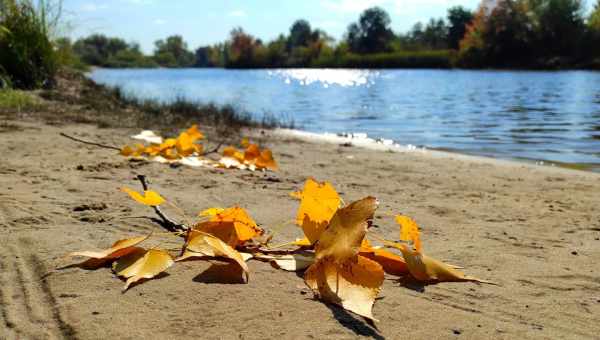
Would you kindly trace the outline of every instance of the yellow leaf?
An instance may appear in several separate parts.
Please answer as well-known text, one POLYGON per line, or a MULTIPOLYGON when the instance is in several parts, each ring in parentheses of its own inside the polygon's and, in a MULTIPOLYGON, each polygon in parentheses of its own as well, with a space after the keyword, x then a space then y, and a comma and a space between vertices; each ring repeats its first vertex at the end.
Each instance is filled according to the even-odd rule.
POLYGON ((357 256, 355 261, 347 261, 343 263, 337 263, 331 258, 322 259, 309 267, 304 276, 305 282, 319 298, 327 302, 337 304, 345 309, 372 320, 377 321, 373 316, 372 309, 375 300, 380 290, 384 280, 384 272, 381 266, 376 262, 368 259, 362 256, 357 256))
POLYGON ((120 154, 123 156, 127 157, 131 156, 134 152, 133 148, 129 147, 131 146, 126 145, 120 150, 120 154))
POLYGON ((157 206, 161 204, 165 201, 157 192, 150 190, 145 191, 143 196, 139 193, 124 186, 121 190, 127 193, 131 198, 140 203, 146 205, 153 206, 157 206))
POLYGON ((308 247, 312 245, 309 239, 305 237, 301 239, 297 239, 291 244, 298 246, 303 246, 308 247))
POLYGON ((279 168, 273 157, 272 152, 272 151, 268 149, 264 149, 256 159, 255 162, 256 167, 260 169, 269 169, 275 171, 279 168))
POLYGON ((194 229, 211 234, 219 238, 231 246, 235 247, 242 244, 258 235, 262 234, 263 230, 258 227, 256 223, 248 214, 245 210, 239 207, 231 207, 220 212, 211 217, 209 221, 201 223, 195 226, 194 229))
POLYGON ((215 207, 211 208, 209 208, 199 213, 198 216, 214 216, 218 214, 223 212, 226 209, 215 207))
POLYGON ((175 147, 177 140, 173 138, 168 138, 162 143, 161 143, 159 147, 161 151, 167 149, 175 147))
POLYGON ((199 130, 197 125, 195 124, 185 131, 185 132, 190 138, 192 142, 199 140, 204 138, 204 136, 199 130))
POLYGON ((372 309, 374 301, 380 290, 384 277, 384 270, 380 264, 358 254, 360 250, 371 250, 369 242, 363 242, 368 226, 367 220, 372 218, 378 204, 377 200, 373 197, 367 197, 338 210, 333 216, 327 227, 320 236, 315 248, 315 254, 316 262, 309 267, 304 277, 306 283, 318 297, 325 301, 339 305, 350 311, 373 320, 372 309))
POLYGON ((244 153, 244 160, 247 161, 253 161, 260 156, 260 150, 257 144, 249 144, 244 153))
POLYGON ((416 249, 419 253, 421 251, 421 247, 419 227, 415 221, 409 217, 401 215, 397 215, 395 219, 398 224, 399 224, 401 228, 400 235, 400 240, 408 241, 412 241, 416 249))
POLYGON ((131 284, 143 279, 150 279, 163 272, 171 266, 172 266, 174 262, 170 254, 163 250, 155 249, 151 249, 143 253, 141 252, 136 252, 117 260, 113 266, 113 269, 117 275, 127 278, 126 284, 123 290, 127 290, 131 284))
POLYGON ((196 257, 224 257, 234 260, 242 268, 245 275, 245 282, 247 282, 249 269, 242 255, 233 248, 215 236, 199 231, 191 231, 188 235, 186 244, 182 256, 176 259, 177 262, 186 259, 196 257))
POLYGON ((240 145, 244 148, 247 148, 250 144, 249 139, 246 137, 244 137, 241 141, 240 145))
POLYGON ((367 220, 373 217, 375 211, 378 205, 378 201, 373 197, 369 196, 361 200, 352 203, 345 207, 338 210, 331 219, 328 225, 319 238, 316 248, 316 255, 318 259, 330 256, 334 258, 336 262, 343 262, 348 259, 354 258, 358 253, 364 238, 366 234, 368 225, 367 220))
POLYGON ((104 258, 115 259, 121 257, 131 252, 134 247, 135 246, 150 237, 150 235, 126 239, 116 241, 110 248, 102 251, 85 251, 73 252, 67 255, 70 256, 81 256, 98 259, 106 259, 104 258))
POLYGON ((186 157, 192 155, 195 151, 196 153, 196 147, 192 139, 186 132, 182 132, 179 136, 176 141, 176 145, 175 146, 179 156, 186 157))
POLYGON ((467 281, 492 284, 492 282, 487 281, 466 275, 452 266, 432 258, 412 249, 404 244, 401 244, 389 242, 388 245, 400 250, 406 262, 406 264, 410 273, 416 280, 426 282, 463 282, 467 281))
POLYGON ((376 262, 380 264, 385 272, 391 275, 399 276, 403 276, 409 273, 408 268, 405 261, 402 257, 395 254, 387 251, 383 249, 370 247, 370 245, 365 246, 365 242, 364 242, 360 249, 359 255, 363 256, 376 262))
POLYGON ((327 182, 320 183, 310 178, 305 183, 303 190, 298 195, 301 200, 296 219, 296 223, 301 226, 309 240, 313 243, 319 238, 320 234, 324 228, 340 206, 341 199, 331 184, 327 182))
POLYGON ((239 163, 243 163, 244 161, 244 154, 236 149, 236 148, 232 146, 225 147, 222 153, 225 158, 231 158, 238 161, 239 163))

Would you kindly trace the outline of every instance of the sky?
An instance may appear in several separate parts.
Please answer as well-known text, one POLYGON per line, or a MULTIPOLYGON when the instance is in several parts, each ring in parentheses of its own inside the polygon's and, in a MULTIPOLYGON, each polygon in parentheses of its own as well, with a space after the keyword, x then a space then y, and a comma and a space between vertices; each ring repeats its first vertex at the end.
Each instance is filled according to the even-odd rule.
POLYGON ((480 0, 309 0, 104 0, 63 0, 64 12, 69 25, 65 33, 75 39, 95 33, 121 37, 127 41, 139 43, 145 53, 152 53, 155 41, 176 34, 182 35, 190 49, 227 40, 230 30, 240 25, 247 32, 265 41, 275 38, 281 33, 288 33, 291 26, 296 19, 307 19, 312 27, 322 29, 335 38, 340 40, 350 23, 356 21, 363 10, 373 6, 380 6, 388 12, 392 21, 392 29, 396 32, 407 32, 417 21, 425 22, 434 17, 445 17, 448 7, 460 5, 472 10, 476 8, 480 0))

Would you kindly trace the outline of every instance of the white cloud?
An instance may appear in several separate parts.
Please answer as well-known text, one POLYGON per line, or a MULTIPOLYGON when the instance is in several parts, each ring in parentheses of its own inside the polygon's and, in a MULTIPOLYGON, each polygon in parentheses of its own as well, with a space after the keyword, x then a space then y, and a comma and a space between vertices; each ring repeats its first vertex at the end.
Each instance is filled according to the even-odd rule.
POLYGON ((156 25, 163 25, 167 23, 167 21, 163 19, 156 19, 152 22, 156 25))
POLYGON ((99 10, 106 9, 108 6, 104 4, 102 5, 97 5, 93 3, 86 3, 81 6, 81 10, 87 12, 95 12, 99 10))
POLYGON ((242 10, 236 10, 229 12, 229 16, 236 17, 245 17, 247 16, 245 12, 242 10))

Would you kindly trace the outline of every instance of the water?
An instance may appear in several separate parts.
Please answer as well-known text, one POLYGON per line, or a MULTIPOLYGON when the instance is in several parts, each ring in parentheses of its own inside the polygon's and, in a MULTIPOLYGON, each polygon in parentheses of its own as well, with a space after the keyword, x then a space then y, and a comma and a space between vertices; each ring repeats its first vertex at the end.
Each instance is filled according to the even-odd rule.
POLYGON ((96 69, 91 75, 94 80, 105 84, 122 86, 128 93, 145 98, 156 98, 167 101, 179 96, 201 101, 235 105, 259 117, 266 113, 293 119, 300 128, 315 132, 365 132, 372 137, 392 139, 401 144, 410 144, 507 159, 525 159, 574 164, 600 171, 600 73, 583 71, 553 72, 475 71, 451 70, 261 70, 184 69, 122 70, 96 69))

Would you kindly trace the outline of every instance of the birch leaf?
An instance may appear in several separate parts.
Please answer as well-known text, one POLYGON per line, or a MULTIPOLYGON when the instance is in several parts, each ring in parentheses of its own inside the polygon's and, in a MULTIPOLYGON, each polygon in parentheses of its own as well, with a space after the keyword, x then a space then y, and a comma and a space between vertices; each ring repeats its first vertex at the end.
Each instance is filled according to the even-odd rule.
POLYGON ((258 227, 256 223, 243 208, 237 207, 231 207, 220 212, 212 216, 210 220, 199 224, 194 227, 197 230, 211 234, 219 238, 231 246, 234 247, 241 245, 247 241, 263 233, 263 230, 258 227))
POLYGON ((300 253, 283 255, 256 255, 255 257, 258 259, 268 260, 279 268, 283 270, 290 271, 299 271, 303 270, 307 268, 314 263, 315 259, 314 253, 309 252, 300 253))
POLYGON ((348 261, 344 263, 336 263, 332 258, 328 258, 320 260, 309 268, 305 274, 304 278, 306 283, 320 299, 341 306, 345 309, 375 321, 378 321, 373 317, 372 310, 375 299, 379 293, 384 280, 384 272, 381 265, 360 255, 356 257, 356 262, 352 261, 348 261))
POLYGON ((150 206, 157 206, 165 202, 164 198, 160 196, 157 192, 150 190, 146 190, 143 195, 133 190, 126 187, 124 187, 120 190, 130 195, 129 196, 133 199, 139 203, 150 206))
POLYGON ((401 251, 410 273, 416 280, 424 282, 473 282, 495 284, 491 282, 466 275, 455 267, 444 263, 421 253, 408 247, 407 245, 390 242, 387 244, 401 251))
POLYGON ((216 215, 223 212, 226 209, 215 207, 211 208, 209 208, 204 210, 198 214, 198 216, 203 217, 215 216, 216 215))
POLYGON ((85 251, 73 252, 67 255, 70 256, 80 256, 92 258, 97 259, 103 259, 107 258, 114 259, 121 257, 127 254, 132 251, 133 247, 149 238, 150 234, 145 236, 142 236, 128 239, 124 239, 116 241, 110 248, 102 251, 85 251))
POLYGON ((246 282, 248 281, 249 273, 248 267, 243 256, 233 248, 215 236, 199 231, 191 231, 188 235, 186 245, 183 254, 176 261, 197 257, 221 257, 228 258, 236 262, 243 270, 246 282))
POLYGON ((150 279, 163 272, 171 266, 172 266, 174 262, 170 254, 163 250, 155 249, 151 249, 143 253, 139 252, 135 252, 116 261, 113 267, 113 269, 117 275, 127 278, 124 290, 128 289, 130 285, 142 279, 150 279))
POLYGON ((417 224, 414 220, 409 217, 401 215, 397 215, 395 219, 400 226, 401 230, 400 231, 400 240, 408 241, 412 241, 415 248, 419 253, 421 250, 420 233, 419 228, 417 224))
POLYGON ((331 184, 327 182, 320 183, 310 178, 306 181, 302 191, 293 195, 300 197, 301 202, 297 214, 296 223, 301 226, 305 234, 312 244, 316 242, 327 224, 340 206, 341 199, 331 184))

